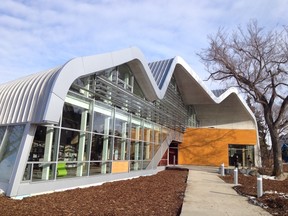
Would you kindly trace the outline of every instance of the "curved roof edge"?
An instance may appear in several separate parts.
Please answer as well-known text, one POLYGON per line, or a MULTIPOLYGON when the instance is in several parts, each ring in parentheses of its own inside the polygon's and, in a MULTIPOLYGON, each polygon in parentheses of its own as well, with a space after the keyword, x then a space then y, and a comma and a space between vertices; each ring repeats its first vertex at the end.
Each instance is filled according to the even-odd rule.
POLYGON ((243 100, 238 94, 237 89, 229 89, 218 98, 206 87, 204 83, 198 76, 182 58, 177 56, 170 62, 165 72, 161 74, 160 80, 161 86, 159 87, 154 77, 142 52, 137 47, 132 47, 124 50, 98 55, 75 58, 69 61, 61 67, 27 77, 8 83, 0 85, 0 102, 1 106, 0 115, 0 123, 3 124, 24 122, 41 123, 49 122, 54 123, 58 123, 66 96, 71 85, 77 78, 126 63, 130 66, 135 77, 148 100, 152 101, 163 98, 165 94, 172 76, 175 72, 175 78, 184 96, 184 102, 187 104, 203 103, 204 104, 219 104, 231 94, 236 94, 242 103, 243 107, 250 114, 251 118, 255 120, 254 115, 243 100), (192 97, 194 91, 198 98, 192 97))
MULTIPOLYGON (((162 73, 162 78, 156 77, 160 80, 164 78, 165 80, 161 87, 157 89, 159 91, 158 96, 160 99, 163 98, 167 90, 170 81, 173 74, 175 74, 176 81, 181 89, 180 90, 185 103, 188 104, 216 104, 214 105, 221 104, 225 100, 227 100, 231 95, 235 95, 238 99, 239 103, 247 113, 254 124, 255 128, 257 128, 257 122, 255 117, 253 113, 249 107, 240 95, 236 87, 231 87, 224 91, 221 95, 217 96, 211 91, 194 71, 187 63, 184 59, 179 56, 173 58, 172 64, 166 60, 170 67, 167 74, 162 73), (197 92, 196 97, 193 97, 193 92, 197 92), (181 71, 177 68, 179 65, 182 69, 181 71), (190 97, 184 97, 187 93, 190 97), (191 82, 194 82, 195 85, 191 85, 191 82), (185 74, 189 76, 185 76, 185 74)), ((164 61, 153 62, 152 72, 154 75, 161 74, 161 71, 154 71, 157 70, 156 64, 161 64, 164 61)), ((158 86, 162 83, 159 80, 158 86)))
POLYGON ((136 80, 141 80, 141 83, 139 83, 147 99, 152 101, 157 99, 157 85, 152 75, 145 58, 142 52, 136 47, 126 49, 109 53, 91 56, 81 57, 73 59, 65 64, 59 72, 57 78, 54 82, 54 84, 50 92, 45 112, 43 116, 43 122, 58 121, 60 116, 65 98, 70 87, 74 81, 78 78, 82 76, 88 75, 96 72, 123 64, 128 63, 132 69, 136 80), (137 70, 133 70, 134 67, 137 70))

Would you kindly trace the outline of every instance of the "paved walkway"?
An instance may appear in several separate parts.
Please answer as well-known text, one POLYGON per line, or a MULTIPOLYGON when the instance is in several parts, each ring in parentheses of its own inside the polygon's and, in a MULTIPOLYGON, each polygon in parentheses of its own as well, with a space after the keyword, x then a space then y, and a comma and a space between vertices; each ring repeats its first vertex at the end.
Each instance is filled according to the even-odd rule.
POLYGON ((257 206, 248 203, 247 198, 243 196, 238 195, 232 188, 233 184, 228 184, 226 183, 218 177, 218 168, 205 167, 201 167, 187 166, 190 170, 187 182, 187 186, 184 199, 181 216, 209 216, 219 216, 225 215, 234 216, 247 216, 271 215, 261 208, 257 206))

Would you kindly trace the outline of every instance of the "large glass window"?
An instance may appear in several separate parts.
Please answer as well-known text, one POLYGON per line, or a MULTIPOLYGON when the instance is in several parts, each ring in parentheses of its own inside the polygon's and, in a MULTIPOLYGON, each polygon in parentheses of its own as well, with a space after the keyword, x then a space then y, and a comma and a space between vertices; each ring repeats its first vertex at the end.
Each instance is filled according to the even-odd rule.
POLYGON ((89 129, 89 119, 88 121, 89 115, 88 110, 82 107, 81 107, 65 102, 63 110, 62 121, 62 127, 63 127, 81 130, 87 130, 88 127, 89 129))
POLYGON ((113 127, 112 123, 112 114, 111 109, 105 108, 106 107, 95 106, 94 109, 94 113, 93 128, 93 132, 96 133, 104 134, 109 135, 109 134, 112 135, 112 131, 113 127))
POLYGON ((154 139, 154 135, 153 124, 149 122, 145 121, 144 124, 144 135, 143 152, 143 169, 146 169, 147 165, 148 166, 152 159, 154 155, 154 145, 153 143, 154 139))
POLYGON ((111 160, 112 156, 112 137, 97 134, 93 134, 91 152, 91 156, 90 160, 93 161, 107 160, 111 160))
POLYGON ((60 161, 86 161, 88 157, 87 154, 87 146, 88 134, 81 132, 69 130, 62 129, 61 133, 61 137, 60 141, 58 159, 60 161))
POLYGON ((10 179, 15 162, 16 158, 22 138, 25 126, 23 125, 18 125, 14 126, 10 126, 6 128, 6 132, 3 136, 3 128, 2 131, 2 141, 0 147, 0 171, 1 169, 0 176, 0 181, 8 182, 10 179))
POLYGON ((35 134, 31 149, 29 156, 29 161, 46 161, 44 162, 51 161, 56 161, 57 157, 57 142, 59 134, 59 129, 54 128, 52 127, 38 126, 35 134))
POLYGON ((109 107, 95 105, 94 109, 93 132, 98 134, 93 135, 93 139, 91 151, 91 160, 100 160, 102 161, 101 166, 101 173, 104 174, 108 172, 110 172, 110 166, 111 164, 107 162, 107 161, 112 159, 113 137, 113 118, 112 111, 109 107))
MULTIPOLYGON (((89 134, 82 132, 66 130, 62 129, 61 137, 60 141, 58 161, 64 161, 65 161, 65 168, 67 168, 67 177, 80 176, 86 175, 87 173, 87 164, 84 162, 88 160, 88 150, 87 152, 88 146, 89 134)), ((61 163, 58 162, 58 167, 61 163)))
POLYGON ((168 135, 168 129, 164 127, 162 127, 161 139, 161 143, 164 142, 168 135))
POLYGON ((23 180, 41 181, 42 180, 50 180, 55 178, 56 166, 57 155, 58 145, 59 129, 51 126, 38 126, 37 128, 31 148, 28 161, 23 178, 23 180))
POLYGON ((90 164, 90 168, 89 175, 94 176, 92 175, 106 174, 111 173, 112 162, 108 161, 109 162, 91 162, 90 164))
POLYGON ((115 135, 114 142, 114 152, 113 159, 116 160, 124 160, 128 159, 128 144, 129 142, 127 138, 129 138, 129 119, 128 114, 125 115, 124 113, 117 111, 116 112, 115 116, 115 120, 114 135, 115 135))
POLYGON ((137 170, 142 169, 142 152, 143 146, 142 148, 143 133, 143 129, 141 119, 133 117, 131 123, 131 135, 130 154, 130 160, 132 160, 130 166, 130 170, 137 170))
POLYGON ((161 143, 161 127, 159 125, 155 125, 154 128, 154 140, 155 144, 157 144, 161 143))
POLYGON ((237 145, 229 144, 229 150, 228 148, 229 154, 229 164, 230 166, 234 166, 238 163, 240 163, 236 165, 244 166, 243 167, 249 166, 249 160, 252 161, 254 161, 254 156, 255 158, 254 151, 254 145, 237 145))

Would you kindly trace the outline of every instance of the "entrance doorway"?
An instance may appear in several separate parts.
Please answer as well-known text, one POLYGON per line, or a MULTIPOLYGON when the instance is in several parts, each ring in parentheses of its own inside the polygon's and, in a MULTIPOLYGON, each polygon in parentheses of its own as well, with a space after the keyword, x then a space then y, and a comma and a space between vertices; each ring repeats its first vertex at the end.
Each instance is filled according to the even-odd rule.
POLYGON ((178 144, 180 143, 176 142, 173 141, 169 146, 169 165, 177 165, 178 163, 178 144))
POLYGON ((165 153, 163 155, 161 160, 159 161, 158 166, 175 165, 179 164, 178 163, 178 142, 173 141, 169 146, 169 147, 165 153))
POLYGON ((254 146, 252 145, 236 145, 230 144, 228 149, 229 153, 229 166, 235 166, 235 158, 237 155, 238 159, 239 166, 244 167, 248 167, 249 164, 248 163, 249 157, 253 163, 254 161, 254 146))

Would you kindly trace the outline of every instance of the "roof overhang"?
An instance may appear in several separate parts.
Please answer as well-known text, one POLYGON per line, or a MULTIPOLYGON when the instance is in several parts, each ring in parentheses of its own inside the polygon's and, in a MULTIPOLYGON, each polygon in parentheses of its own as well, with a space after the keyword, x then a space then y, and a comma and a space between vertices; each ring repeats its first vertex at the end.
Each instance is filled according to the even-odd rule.
POLYGON ((184 103, 188 105, 194 105, 199 116, 204 121, 205 114, 204 109, 207 113, 209 107, 211 115, 217 111, 219 118, 225 116, 227 121, 233 121, 236 112, 246 120, 250 122, 250 126, 256 128, 256 122, 253 114, 239 95, 236 89, 228 89, 222 96, 217 97, 207 88, 197 75, 181 57, 175 57, 172 62, 169 62, 169 66, 161 79, 161 89, 157 84, 143 54, 138 48, 133 47, 127 49, 99 55, 75 58, 69 61, 61 67, 27 77, 5 84, 0 85, 0 102, 1 106, 0 115, 0 123, 4 124, 25 122, 40 123, 58 123, 60 117, 67 93, 73 82, 78 78, 100 71, 126 63, 129 65, 145 96, 150 102, 164 97, 173 73, 184 103), (224 109, 224 108, 230 104, 230 108, 224 109))

